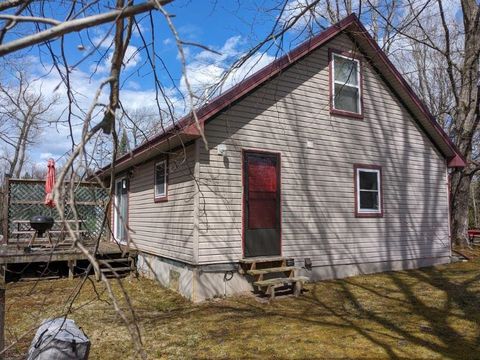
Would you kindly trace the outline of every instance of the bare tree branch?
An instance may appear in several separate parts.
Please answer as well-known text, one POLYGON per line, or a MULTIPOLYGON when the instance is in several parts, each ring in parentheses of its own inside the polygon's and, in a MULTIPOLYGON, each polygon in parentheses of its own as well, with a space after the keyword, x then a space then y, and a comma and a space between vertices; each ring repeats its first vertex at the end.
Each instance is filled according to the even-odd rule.
POLYGON ((68 21, 62 23, 49 29, 43 31, 32 35, 23 37, 9 42, 0 46, 0 57, 27 47, 45 42, 56 38, 59 36, 73 32, 77 32, 84 29, 115 21, 122 18, 129 17, 152 10, 155 6, 155 3, 159 4, 163 6, 171 2, 173 0, 158 0, 154 1, 149 1, 141 4, 129 6, 122 9, 115 10, 105 13, 68 21))

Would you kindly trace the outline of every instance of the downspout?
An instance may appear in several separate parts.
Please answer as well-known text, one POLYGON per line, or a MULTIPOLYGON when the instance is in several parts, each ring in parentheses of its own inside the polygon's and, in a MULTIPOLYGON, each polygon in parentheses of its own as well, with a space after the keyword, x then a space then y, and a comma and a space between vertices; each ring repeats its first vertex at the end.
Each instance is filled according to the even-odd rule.
POLYGON ((448 236, 450 251, 450 258, 452 255, 452 244, 451 223, 451 173, 449 173, 448 162, 447 160, 446 162, 446 177, 447 195, 448 223, 448 236))

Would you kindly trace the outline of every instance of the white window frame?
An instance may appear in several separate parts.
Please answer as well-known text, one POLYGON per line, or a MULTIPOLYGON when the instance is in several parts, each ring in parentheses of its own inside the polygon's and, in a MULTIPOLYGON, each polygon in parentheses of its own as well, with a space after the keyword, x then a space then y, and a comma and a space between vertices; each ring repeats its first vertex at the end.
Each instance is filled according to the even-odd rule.
POLYGON ((381 174, 381 170, 377 169, 357 167, 356 170, 356 186, 357 206, 357 210, 356 208, 358 214, 382 214, 382 193, 381 174), (376 173, 377 177, 377 190, 366 190, 368 189, 360 190, 360 172, 365 172, 376 173), (361 208, 360 195, 361 191, 368 192, 378 192, 378 209, 361 208))
POLYGON ((157 199, 162 199, 167 197, 167 184, 168 178, 167 159, 155 162, 154 171, 154 198, 157 199), (163 193, 159 194, 158 192, 157 194, 157 166, 161 164, 163 163, 164 171, 164 184, 163 193))
MULTIPOLYGON (((120 226, 124 227, 128 220, 127 218, 123 218, 120 213, 122 210, 118 201, 118 196, 123 196, 123 194, 117 194, 117 184, 121 183, 121 187, 123 190, 124 186, 128 187, 127 178, 128 177, 124 176, 115 179, 115 188, 114 205, 113 209, 114 213, 114 226, 113 237, 115 241, 121 244, 126 244, 127 240, 125 239, 121 240, 118 231, 119 222, 124 222, 120 226)), ((126 204, 123 206, 126 206, 127 216, 128 218, 128 192, 126 198, 126 204)), ((126 231, 125 229, 122 231, 126 231)))
POLYGON ((361 96, 362 98, 361 79, 361 65, 359 60, 352 57, 341 55, 337 53, 333 52, 332 55, 332 73, 331 75, 332 83, 331 87, 332 91, 332 109, 336 111, 344 112, 359 115, 361 115, 363 110, 362 107, 361 96), (355 112, 336 108, 335 101, 336 97, 335 90, 335 85, 337 84, 352 88, 358 89, 358 98, 357 100, 358 112, 355 112), (348 60, 353 61, 357 64, 357 85, 348 84, 342 81, 337 81, 335 78, 335 57, 343 58, 348 60))

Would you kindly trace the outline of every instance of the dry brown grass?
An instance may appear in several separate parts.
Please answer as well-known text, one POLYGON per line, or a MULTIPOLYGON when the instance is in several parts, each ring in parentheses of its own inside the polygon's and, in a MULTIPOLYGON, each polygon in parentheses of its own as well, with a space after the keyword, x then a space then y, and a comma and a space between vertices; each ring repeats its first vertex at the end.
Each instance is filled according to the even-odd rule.
POLYGON ((462 256, 468 259, 472 259, 479 258, 480 256, 480 245, 476 244, 468 247, 455 247, 453 248, 453 252, 454 254, 462 256))
MULTIPOLYGON (((150 358, 309 358, 438 358, 465 359, 480 358, 480 258, 470 262, 411 271, 385 273, 310 284, 302 297, 278 299, 271 303, 262 303, 250 296, 235 297, 194 305, 147 279, 124 279, 123 283, 131 296, 139 321, 145 347, 150 358)), ((125 359, 134 357, 131 341, 123 323, 106 301, 107 297, 99 284, 100 299, 96 295, 91 284, 87 284, 75 304, 75 309, 71 315, 85 331, 92 341, 91 359, 125 359)), ((44 318, 62 313, 68 297, 78 280, 41 281, 33 290, 31 283, 13 284, 7 291, 7 341, 11 341, 44 318)), ((33 336, 32 331, 9 352, 12 357, 24 354, 33 336)))

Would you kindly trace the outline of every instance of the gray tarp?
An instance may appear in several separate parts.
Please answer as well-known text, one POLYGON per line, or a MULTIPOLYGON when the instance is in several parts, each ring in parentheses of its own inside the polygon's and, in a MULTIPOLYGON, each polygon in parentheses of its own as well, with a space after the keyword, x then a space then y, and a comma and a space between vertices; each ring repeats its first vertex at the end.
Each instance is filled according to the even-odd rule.
POLYGON ((84 360, 88 359, 90 346, 90 342, 88 338, 81 329, 77 326, 73 320, 62 318, 46 319, 38 329, 30 347, 27 360, 84 360))

